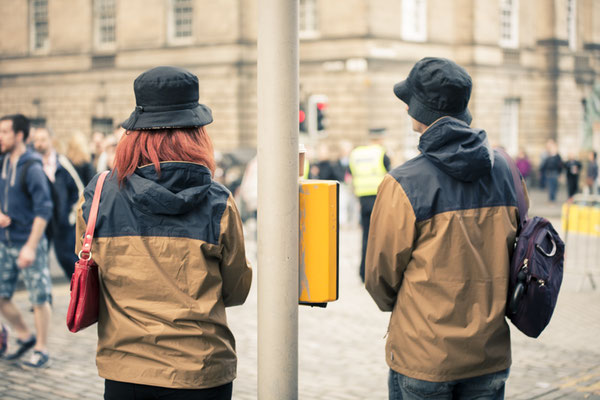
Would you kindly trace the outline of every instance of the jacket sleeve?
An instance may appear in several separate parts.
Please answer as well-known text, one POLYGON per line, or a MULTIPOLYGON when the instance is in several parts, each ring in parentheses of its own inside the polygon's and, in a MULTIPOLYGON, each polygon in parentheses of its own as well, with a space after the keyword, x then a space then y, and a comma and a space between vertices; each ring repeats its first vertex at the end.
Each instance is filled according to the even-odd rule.
POLYGON ((378 306, 383 311, 392 311, 402 282, 404 272, 411 258, 413 244, 416 237, 416 218, 411 204, 406 194, 399 183, 388 173, 380 185, 371 218, 366 256, 366 264, 365 282, 366 288, 378 306))
POLYGON ((252 270, 246 259, 242 223, 239 213, 232 196, 230 195, 224 212, 221 221, 220 243, 222 247, 220 268, 223 282, 222 287, 222 294, 224 303, 226 307, 240 305, 244 303, 249 292, 252 279, 252 270))
POLYGON ((33 203, 33 211, 35 217, 40 217, 47 221, 51 221, 53 214, 53 202, 50 190, 50 185, 40 163, 33 162, 27 170, 26 182, 27 188, 33 203))

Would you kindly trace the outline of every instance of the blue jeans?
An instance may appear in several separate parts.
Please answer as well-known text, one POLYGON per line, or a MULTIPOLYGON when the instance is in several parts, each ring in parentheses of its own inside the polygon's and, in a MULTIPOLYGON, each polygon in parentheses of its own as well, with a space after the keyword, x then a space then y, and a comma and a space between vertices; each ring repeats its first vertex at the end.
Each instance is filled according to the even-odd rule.
POLYGON ((504 398, 505 383, 509 374, 509 369, 476 377, 445 382, 430 382, 407 377, 390 369, 388 384, 389 388, 389 400, 406 400, 429 399, 443 400, 458 399, 499 400, 504 398))

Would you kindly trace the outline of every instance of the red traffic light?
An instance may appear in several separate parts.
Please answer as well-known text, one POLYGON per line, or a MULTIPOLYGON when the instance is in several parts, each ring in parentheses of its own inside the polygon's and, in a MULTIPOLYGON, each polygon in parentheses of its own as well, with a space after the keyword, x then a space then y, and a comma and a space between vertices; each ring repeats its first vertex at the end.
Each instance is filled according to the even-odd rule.
POLYGON ((319 110, 323 110, 327 108, 328 104, 323 102, 318 102, 317 105, 317 109, 319 110))
POLYGON ((306 115, 304 111, 303 110, 299 110, 299 123, 303 123, 305 121, 306 117, 306 115))

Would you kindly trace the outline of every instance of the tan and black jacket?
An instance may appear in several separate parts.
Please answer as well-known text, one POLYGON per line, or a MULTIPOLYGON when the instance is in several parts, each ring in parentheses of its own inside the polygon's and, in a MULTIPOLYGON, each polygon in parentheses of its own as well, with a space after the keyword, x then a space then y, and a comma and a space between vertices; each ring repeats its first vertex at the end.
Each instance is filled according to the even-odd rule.
POLYGON ((472 129, 462 121, 447 117, 435 122, 420 138, 419 149, 422 154, 391 171, 380 185, 371 220, 366 262, 366 287, 381 310, 391 312, 386 348, 387 364, 395 371, 416 379, 439 382, 472 377, 507 369, 511 363, 510 334, 505 315, 510 260, 517 228, 517 201, 511 173, 505 159, 491 150, 485 131, 472 129))
MULTIPOLYGON (((103 187, 91 256, 99 264, 101 293, 98 332, 97 364, 100 377, 111 380, 173 388, 210 388, 231 382, 236 376, 235 340, 227 324, 225 307, 243 304, 249 291, 252 272, 246 260, 241 220, 231 194, 221 185, 212 181, 210 171, 205 167, 194 163, 170 162, 161 164, 161 173, 157 174, 153 165, 138 168, 121 189, 117 186, 116 175, 109 175, 103 187)), ((86 187, 77 219, 77 253, 80 249, 96 183, 97 177, 86 187)))

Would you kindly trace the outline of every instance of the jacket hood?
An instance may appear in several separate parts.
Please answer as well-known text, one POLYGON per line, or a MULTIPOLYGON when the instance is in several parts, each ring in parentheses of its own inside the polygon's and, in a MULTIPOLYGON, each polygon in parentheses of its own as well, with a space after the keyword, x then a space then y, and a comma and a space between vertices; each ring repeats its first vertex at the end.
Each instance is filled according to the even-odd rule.
POLYGON ((432 124, 421 136, 418 148, 428 160, 432 162, 435 166, 454 178, 466 182, 473 182, 486 175, 490 174, 493 166, 493 152, 491 148, 485 131, 471 128, 463 121, 448 117, 444 117, 432 124))
POLYGON ((40 163, 44 162, 42 160, 42 156, 38 153, 34 151, 30 150, 27 150, 26 152, 22 154, 18 161, 17 165, 21 165, 29 161, 34 159, 39 161, 40 163))
POLYGON ((164 215, 178 215, 187 213, 200 204, 207 195, 212 184, 211 174, 208 168, 202 165, 186 162, 162 162, 159 175, 153 165, 149 165, 138 168, 126 181, 125 193, 135 207, 146 213, 164 215))

